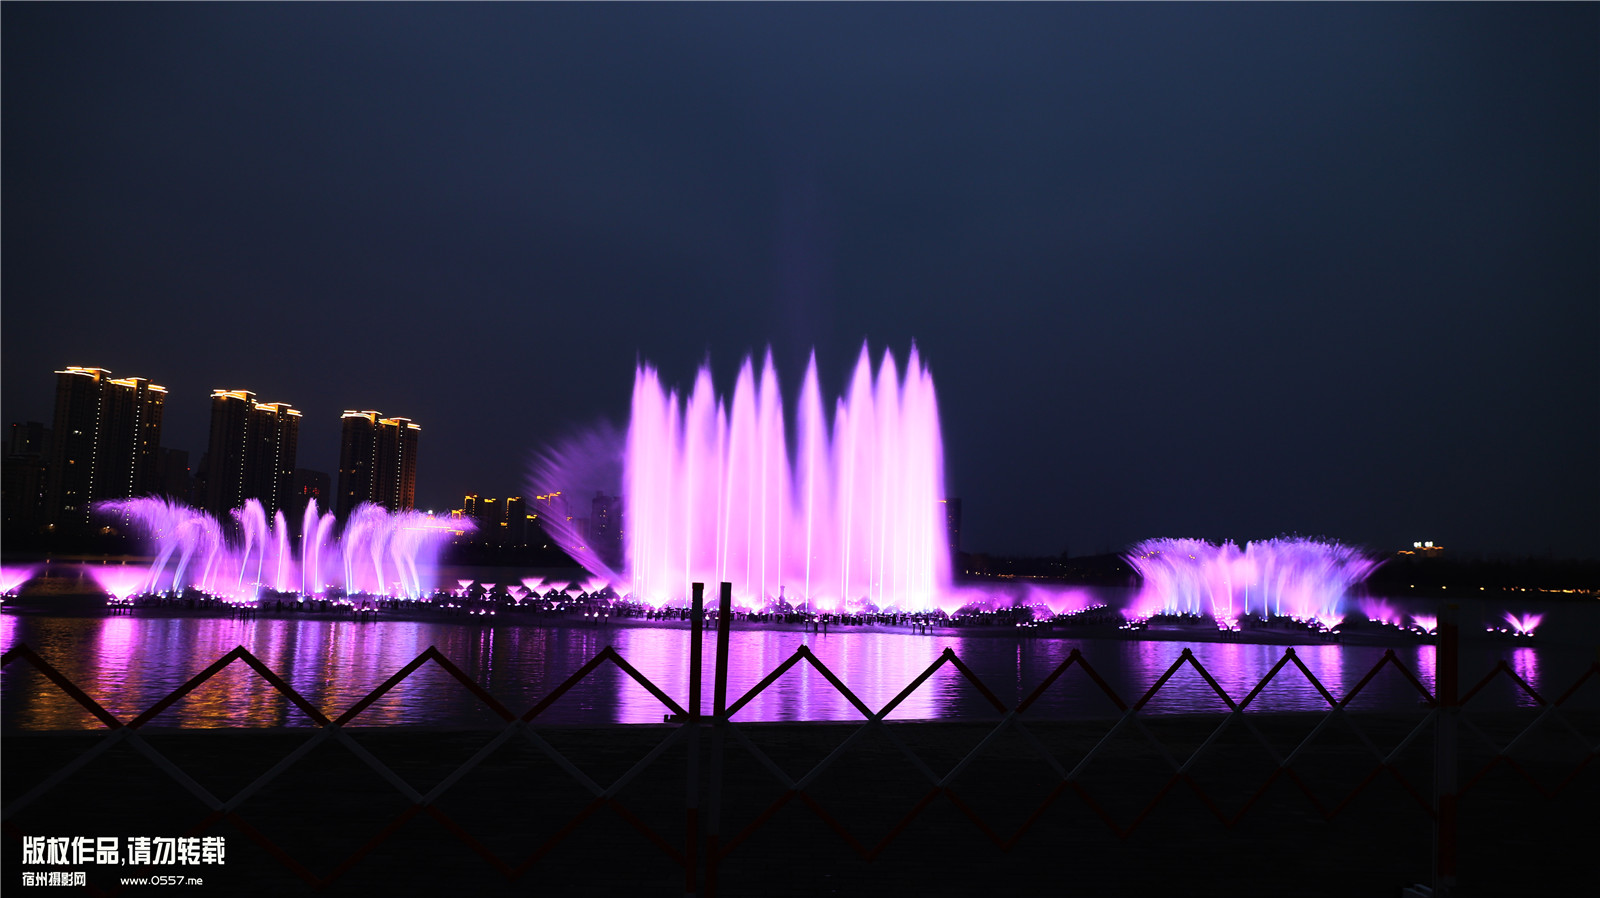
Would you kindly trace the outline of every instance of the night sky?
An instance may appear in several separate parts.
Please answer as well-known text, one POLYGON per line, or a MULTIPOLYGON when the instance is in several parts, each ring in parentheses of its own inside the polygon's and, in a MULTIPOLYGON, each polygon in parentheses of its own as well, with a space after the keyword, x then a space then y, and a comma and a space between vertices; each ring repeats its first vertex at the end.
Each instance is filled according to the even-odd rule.
POLYGON ((245 389, 303 410, 298 465, 336 474, 340 410, 374 409, 420 422, 419 506, 456 508, 463 493, 522 494, 532 453, 605 420, 623 426, 637 358, 684 386, 707 354, 728 386, 743 355, 771 345, 791 401, 812 346, 829 396, 839 391, 864 339, 903 358, 914 339, 938 383, 950 494, 964 498, 964 549, 1002 554, 1092 554, 1154 536, 1255 539, 1297 530, 1390 550, 1424 538, 1464 552, 1600 557, 1600 5, 624 5, 6 4, 1 12, 3 421, 52 420, 54 369, 90 364, 169 387, 163 442, 200 461, 213 388, 245 389))

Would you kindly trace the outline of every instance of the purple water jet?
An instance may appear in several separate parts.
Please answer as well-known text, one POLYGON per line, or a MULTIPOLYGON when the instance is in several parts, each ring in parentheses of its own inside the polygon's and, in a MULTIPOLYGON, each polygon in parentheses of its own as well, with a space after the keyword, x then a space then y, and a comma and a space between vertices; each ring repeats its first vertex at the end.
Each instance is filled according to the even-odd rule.
POLYGON ((337 541, 333 537, 334 515, 319 515, 314 501, 307 503, 297 557, 284 514, 280 510, 269 524, 260 502, 252 499, 233 511, 239 537, 232 541, 214 517, 184 505, 155 498, 138 498, 100 503, 99 509, 135 525, 155 546, 155 563, 140 571, 140 582, 131 586, 118 580, 114 590, 102 579, 99 569, 90 569, 104 590, 121 600, 132 594, 195 590, 236 602, 254 602, 263 591, 319 597, 335 587, 347 595, 361 594, 416 599, 434 588, 427 578, 445 534, 471 525, 414 511, 391 512, 369 503, 355 509, 337 541))
POLYGON ((1231 541, 1218 545, 1194 539, 1154 539, 1138 543, 1126 558, 1145 580, 1142 590, 1127 613, 1140 619, 1159 614, 1209 616, 1221 626, 1234 628, 1241 617, 1253 614, 1263 618, 1287 617, 1332 628, 1344 618, 1343 601, 1350 588, 1360 583, 1378 564, 1355 549, 1334 542, 1297 538, 1280 538, 1246 544, 1242 550, 1231 541))
POLYGON ((1400 627, 1404 616, 1384 600, 1371 598, 1364 598, 1358 604, 1361 613, 1373 622, 1400 627))
MULTIPOLYGON (((903 372, 887 350, 875 370, 865 344, 847 387, 827 417, 814 354, 802 381, 790 428, 770 351, 758 372, 750 357, 741 366, 731 397, 716 394, 709 367, 701 367, 692 388, 684 393, 665 387, 655 368, 642 363, 637 370, 623 457, 625 542, 621 571, 605 561, 561 520, 551 522, 553 534, 598 580, 653 606, 685 602, 692 582, 733 582, 736 604, 757 609, 778 603, 824 610, 873 607, 918 611, 934 609, 950 584, 950 561, 939 502, 945 497, 942 444, 934 382, 913 345, 903 372)), ((543 486, 571 483, 570 453, 547 457, 538 474, 543 486)))
MULTIPOLYGON (((628 430, 622 441, 599 430, 542 455, 531 487, 551 496, 592 479, 597 465, 620 456, 625 540, 619 558, 608 558, 565 514, 547 514, 542 521, 548 533, 593 576, 571 588, 592 595, 606 588, 653 607, 686 603, 692 583, 733 583, 735 604, 747 609, 953 611, 993 612, 1028 607, 1037 616, 1081 614, 1098 606, 1084 592, 1066 588, 953 588, 941 502, 944 498, 942 438, 934 383, 914 345, 903 370, 887 350, 876 367, 864 344, 847 386, 827 417, 813 354, 791 413, 787 414, 770 350, 759 367, 747 356, 729 396, 716 394, 709 365, 700 368, 691 388, 681 392, 664 385, 655 367, 642 362, 636 370, 628 430)), ((1378 565, 1353 548, 1318 540, 1283 538, 1237 546, 1192 540, 1151 540, 1137 545, 1128 558, 1144 579, 1144 588, 1124 614, 1137 621, 1159 613, 1201 615, 1233 628, 1243 616, 1290 617, 1331 629, 1343 619, 1343 598, 1378 565)), ((1375 610, 1381 619, 1399 622, 1392 612, 1375 610)))
POLYGON ((1513 634, 1524 636, 1533 636, 1542 620, 1543 615, 1538 613, 1530 613, 1519 616, 1507 610, 1504 615, 1505 620, 1510 624, 1513 634))
POLYGON ((100 589, 106 593, 115 605, 129 602, 133 597, 141 592, 149 576, 149 569, 143 566, 131 565, 86 565, 84 568, 100 589))
POLYGON ((36 565, 0 566, 0 595, 10 595, 35 576, 40 566, 36 565))

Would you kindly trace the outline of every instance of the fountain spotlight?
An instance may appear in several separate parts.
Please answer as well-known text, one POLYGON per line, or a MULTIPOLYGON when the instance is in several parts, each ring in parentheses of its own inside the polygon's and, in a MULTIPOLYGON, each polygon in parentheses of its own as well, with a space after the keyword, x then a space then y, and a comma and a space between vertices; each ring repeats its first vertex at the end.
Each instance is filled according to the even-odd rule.
POLYGON ((1357 604, 1360 610, 1371 622, 1400 627, 1402 617, 1400 613, 1385 601, 1380 599, 1364 598, 1357 604))
POLYGON ((21 565, 17 566, 0 566, 0 595, 12 595, 29 580, 33 578, 39 569, 38 565, 21 565))
POLYGON ((1543 614, 1530 613, 1519 616, 1509 611, 1504 614, 1505 619, 1511 626, 1514 635, 1532 637, 1542 620, 1543 614))
POLYGON ((124 605, 130 603, 134 596, 147 591, 150 573, 149 568, 133 565, 87 565, 83 567, 95 581, 99 588, 108 595, 110 604, 124 605))

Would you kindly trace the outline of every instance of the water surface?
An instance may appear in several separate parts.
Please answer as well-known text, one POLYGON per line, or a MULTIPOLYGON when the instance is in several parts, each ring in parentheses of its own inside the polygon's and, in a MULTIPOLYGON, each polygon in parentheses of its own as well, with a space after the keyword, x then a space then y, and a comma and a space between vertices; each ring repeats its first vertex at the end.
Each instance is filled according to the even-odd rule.
MULTIPOLYGON (((688 630, 650 627, 490 626, 456 622, 164 617, 64 617, 0 614, 0 643, 8 650, 24 642, 123 721, 132 719, 236 646, 244 646, 330 718, 336 717, 433 645, 515 714, 528 710, 608 644, 680 704, 688 704, 688 630)), ((730 634, 730 704, 805 644, 871 709, 879 710, 949 647, 1006 706, 1015 706, 1076 648, 1125 703, 1137 700, 1188 648, 1233 700, 1240 701, 1285 654, 1283 645, 1017 637, 1006 635, 916 635, 865 628, 836 628, 828 634, 762 629, 736 629, 730 634)), ((151 721, 155 726, 311 726, 312 720, 245 665, 237 662, 151 721)), ((491 725, 500 719, 439 667, 430 662, 365 710, 354 725, 491 725)), ((572 724, 660 722, 668 708, 608 662, 538 717, 541 723, 572 724)), ((1468 638, 1463 645, 1463 689, 1471 686, 1500 660, 1553 699, 1587 669, 1592 656, 1572 647, 1518 645, 1468 638)), ((93 728, 101 724, 20 659, 0 672, 0 719, 7 727, 29 729, 93 728)), ((735 719, 747 721, 858 720, 862 714, 812 667, 801 663, 740 711, 735 719)), ((996 717, 1000 713, 948 663, 892 711, 891 720, 996 717)), ((1384 655, 1383 647, 1327 645, 1297 646, 1296 654, 1329 692, 1341 699, 1384 655)), ((1026 712, 1037 718, 1102 718, 1118 714, 1115 704, 1075 665, 1026 712)), ((1225 711, 1225 705, 1198 672, 1185 664, 1144 709, 1155 714, 1225 711)), ((1304 711, 1329 707, 1315 687, 1290 664, 1251 703, 1259 710, 1304 711)), ((1422 696, 1400 672, 1386 666, 1352 703, 1356 710, 1417 710, 1422 696)), ((1427 644, 1397 647, 1398 660, 1432 691, 1435 649, 1427 644)), ((1473 708, 1528 706, 1535 702, 1502 678, 1473 702, 1473 708)), ((711 706, 714 634, 706 634, 704 704, 711 706)), ((1600 681, 1591 681, 1577 698, 1588 706, 1600 705, 1600 681)))

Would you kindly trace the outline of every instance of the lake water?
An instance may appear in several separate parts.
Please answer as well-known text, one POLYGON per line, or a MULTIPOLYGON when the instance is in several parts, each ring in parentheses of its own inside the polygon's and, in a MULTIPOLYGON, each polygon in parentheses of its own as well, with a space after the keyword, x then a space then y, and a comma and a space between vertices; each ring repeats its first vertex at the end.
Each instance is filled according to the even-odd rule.
MULTIPOLYGON (((689 631, 665 627, 487 626, 464 622, 408 621, 358 622, 309 618, 240 620, 198 617, 71 616, 0 614, 0 645, 28 645, 123 721, 131 720, 216 659, 242 644, 330 718, 336 717, 430 646, 434 646, 516 714, 525 712, 608 644, 679 703, 687 704, 689 631)), ((949 647, 1009 707, 1031 692, 1075 648, 1130 705, 1189 648, 1230 696, 1241 700, 1286 652, 1282 645, 967 635, 921 635, 837 626, 828 634, 753 628, 731 632, 729 702, 734 701, 805 644, 871 708, 880 709, 949 647)), ((236 663, 151 721, 156 726, 251 727, 312 725, 309 718, 241 662, 236 663)), ((429 663, 364 711, 353 725, 494 725, 499 719, 437 665, 429 663)), ((1563 693, 1594 661, 1594 649, 1581 640, 1529 646, 1477 638, 1464 626, 1462 688, 1470 688, 1500 659, 1551 699, 1563 693)), ((537 719, 552 724, 659 723, 668 709, 614 666, 606 663, 537 719)), ((0 673, 0 722, 9 729, 92 729, 100 724, 23 660, 15 660, 0 673)), ((862 715, 812 667, 802 663, 739 712, 740 721, 853 720, 862 715)), ((999 715, 951 665, 945 665, 892 713, 891 719, 993 718, 999 715)), ((1327 644, 1296 647, 1297 656, 1340 699, 1382 658, 1384 648, 1327 644)), ((1075 665, 1027 713, 1036 718, 1105 718, 1118 714, 1112 702, 1075 665)), ((1145 708, 1150 713, 1188 713, 1226 710, 1199 674, 1186 664, 1145 708)), ((1328 703, 1291 664, 1251 704, 1256 710, 1325 711, 1328 703)), ((1387 666, 1351 705, 1358 710, 1418 711, 1420 694, 1400 673, 1387 666)), ((1425 644, 1397 647, 1398 659, 1432 691, 1435 649, 1425 644)), ((1534 703, 1502 677, 1470 706, 1501 709, 1534 703)), ((715 641, 706 633, 704 703, 710 710, 715 641)), ((1586 707, 1600 707, 1600 678, 1592 678, 1575 699, 1586 707)))

